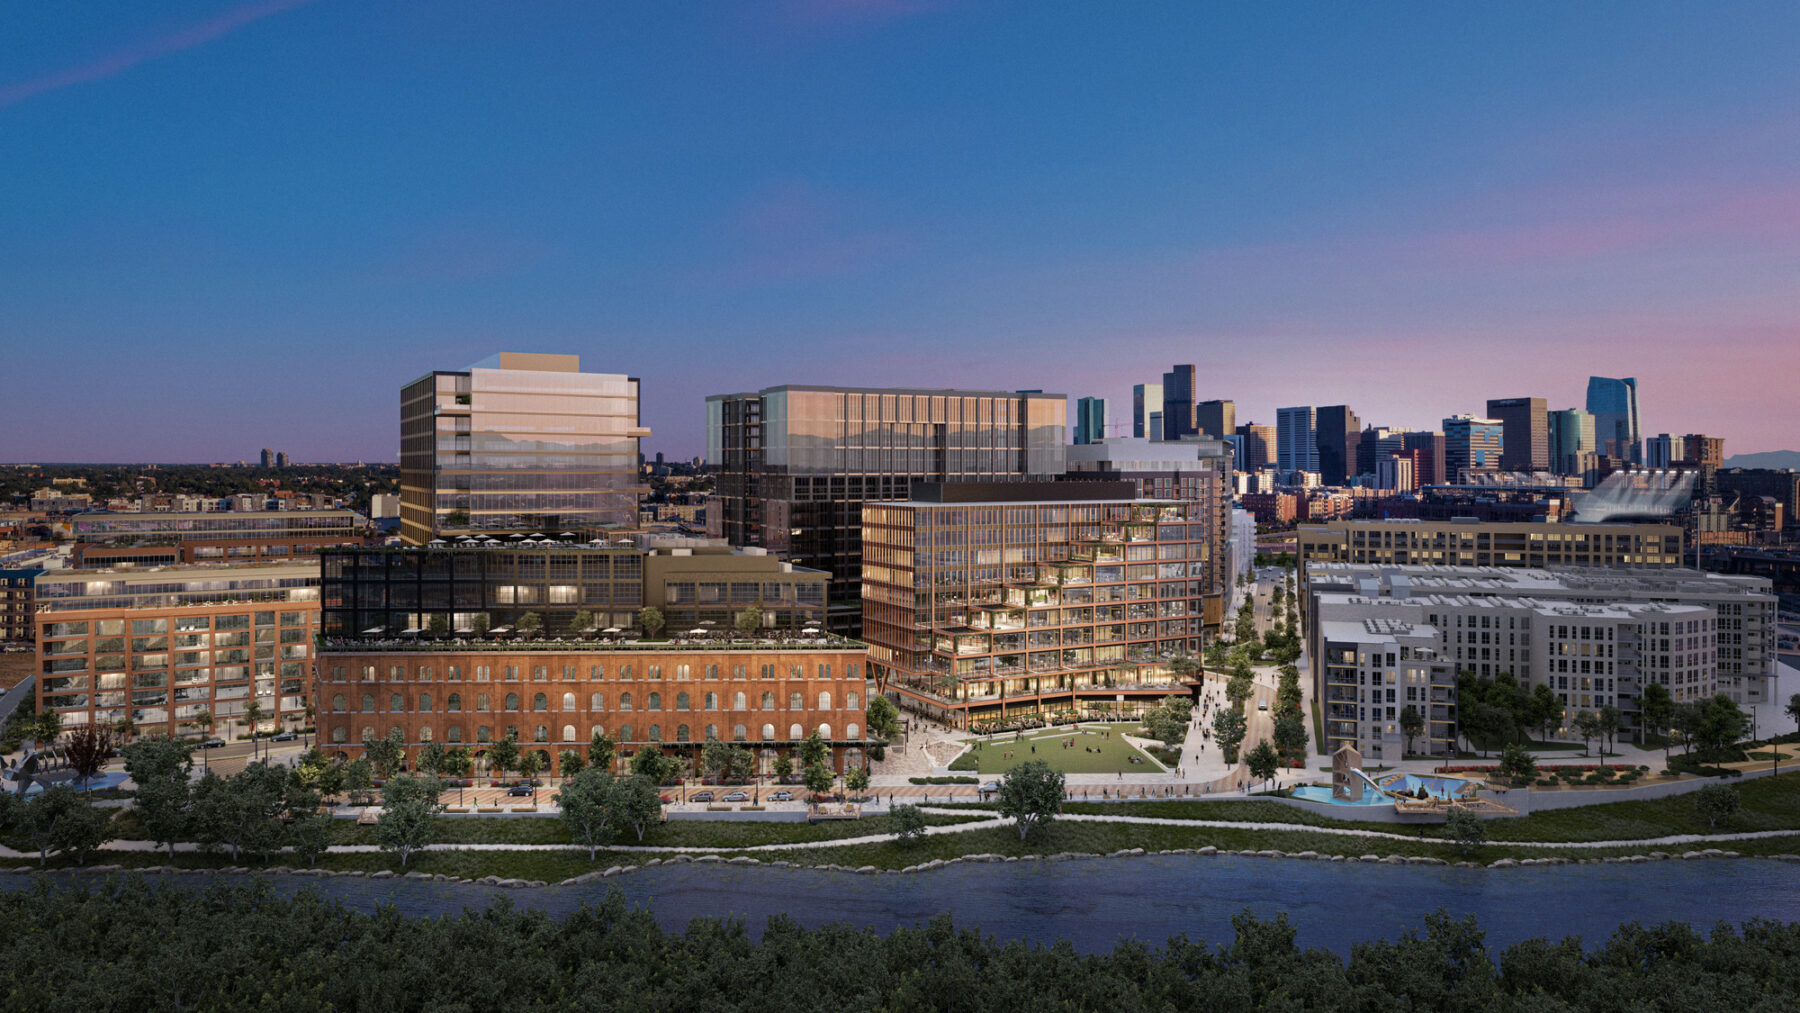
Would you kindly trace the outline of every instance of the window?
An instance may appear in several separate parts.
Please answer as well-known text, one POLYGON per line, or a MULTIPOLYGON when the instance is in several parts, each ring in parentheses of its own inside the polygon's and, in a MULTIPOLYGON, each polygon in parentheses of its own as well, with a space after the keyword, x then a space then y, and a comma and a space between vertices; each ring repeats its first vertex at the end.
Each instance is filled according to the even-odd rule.
POLYGON ((827 691, 821 691, 818 696, 818 705, 817 709, 823 711, 828 711, 832 709, 831 704, 831 694, 827 691))
POLYGON ((802 694, 798 691, 794 691, 789 694, 788 709, 797 711, 804 709, 802 694))
POLYGON ((621 726, 619 733, 619 741, 622 743, 635 741, 633 736, 634 732, 632 725, 626 724, 621 726))
POLYGON ((375 699, 372 694, 364 693, 361 698, 361 705, 360 710, 365 713, 371 713, 375 711, 375 699))
POLYGON ((676 741, 684 743, 691 741, 689 726, 685 724, 679 724, 676 729, 676 741))
POLYGON ((747 701, 746 694, 740 691, 735 693, 733 697, 733 705, 732 709, 735 711, 743 711, 747 709, 747 701))
POLYGON ((477 666, 475 670, 476 676, 476 681, 483 682, 491 681, 491 667, 485 666, 477 666))
POLYGON ((405 706, 402 694, 391 694, 390 701, 390 712, 405 712, 405 706))
POLYGON ((533 681, 547 681, 547 666, 543 665, 533 665, 532 677, 533 681))
POLYGON ((802 726, 798 722, 790 725, 789 736, 790 739, 797 741, 805 737, 802 726))
POLYGON ((549 741, 547 727, 540 725, 535 728, 533 742, 545 742, 549 741))
POLYGON ((332 711, 336 713, 341 713, 345 711, 346 705, 346 700, 344 694, 335 694, 332 698, 332 711))
POLYGON ((679 711, 687 711, 691 709, 690 704, 690 698, 688 692, 682 691, 677 694, 675 701, 675 709, 679 711))
POLYGON ((713 740, 717 738, 717 726, 713 724, 708 724, 705 728, 705 740, 713 740))
POLYGON ((846 692, 845 705, 845 709, 850 710, 861 710, 860 695, 854 691, 846 692))
POLYGON ((562 710, 566 712, 572 712, 576 710, 576 698, 574 693, 568 692, 563 695, 562 704, 562 710))
POLYGON ((859 727, 856 723, 851 723, 846 726, 846 738, 852 740, 859 738, 859 727))
POLYGON ((680 664, 676 666, 676 678, 680 681, 685 681, 691 679, 690 669, 690 665, 686 664, 680 664))
POLYGON ((652 724, 649 729, 648 741, 657 742, 661 742, 661 732, 660 725, 652 724))
POLYGON ((347 737, 345 728, 341 727, 337 727, 332 729, 332 742, 337 743, 345 743, 347 737))
POLYGON ((460 694, 456 693, 450 693, 447 698, 446 708, 448 712, 455 713, 460 713, 462 708, 460 694))
POLYGON ((818 731, 821 737, 828 741, 832 738, 831 726, 827 723, 821 723, 818 727, 818 731))
POLYGON ((619 710, 627 712, 633 710, 633 701, 631 692, 621 693, 619 700, 619 710))
POLYGON ((591 693, 590 698, 589 710, 595 712, 600 712, 605 710, 604 703, 604 696, 600 693, 591 693))
POLYGON ((422 743, 430 743, 433 739, 433 732, 430 726, 422 726, 419 731, 419 741, 422 743))
POLYGON ((761 733, 761 737, 762 741, 773 741, 775 738, 775 727, 771 724, 766 723, 762 726, 761 733))
POLYGON ((486 712, 490 710, 490 702, 487 694, 478 694, 476 700, 476 712, 486 712))
POLYGON ((476 742, 486 743, 492 741, 492 735, 491 728, 485 725, 477 726, 476 742))
POLYGON ((760 709, 765 711, 775 709, 775 698, 773 692, 764 692, 761 698, 761 705, 760 709))
POLYGON ((742 742, 747 740, 747 729, 745 725, 740 723, 734 725, 732 735, 733 741, 742 742))
POLYGON ((452 725, 447 729, 446 738, 448 742, 455 743, 459 743, 463 741, 463 735, 462 728, 456 725, 452 725))
POLYGON ((507 693, 504 699, 504 709, 509 712, 515 712, 519 710, 519 696, 515 693, 507 693))
POLYGON ((661 711, 661 697, 660 693, 652 692, 648 698, 648 709, 651 711, 661 711))
POLYGON ((418 711, 421 713, 430 713, 433 708, 433 701, 430 693, 421 693, 418 698, 418 711))
POLYGON ((540 693, 536 693, 533 698, 532 707, 534 711, 539 712, 546 711, 548 706, 546 694, 540 693))
POLYGON ((576 730, 574 725, 564 725, 562 731, 562 741, 566 743, 572 743, 576 741, 576 730))

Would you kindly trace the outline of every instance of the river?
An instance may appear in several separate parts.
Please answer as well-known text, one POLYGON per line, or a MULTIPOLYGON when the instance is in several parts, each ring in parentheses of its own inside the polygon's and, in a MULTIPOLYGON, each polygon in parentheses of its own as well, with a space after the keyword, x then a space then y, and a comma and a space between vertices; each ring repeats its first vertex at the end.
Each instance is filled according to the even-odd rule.
MULTIPOLYGON (((1352 944, 1422 927, 1425 916, 1441 907, 1456 916, 1474 913, 1495 948, 1534 936, 1576 936, 1597 944, 1624 922, 1686 921, 1699 927, 1757 917, 1800 921, 1800 864, 1750 859, 1532 867, 1497 870, 1316 862, 1242 857, 1149 856, 1055 863, 959 864, 923 873, 873 876, 810 870, 712 864, 662 866, 577 886, 512 889, 446 882, 335 877, 255 876, 283 894, 310 888, 363 912, 387 903, 414 917, 452 913, 504 896, 516 905, 561 915, 616 888, 631 902, 648 906, 665 928, 678 930, 693 917, 734 915, 757 937, 770 914, 787 913, 808 927, 839 921, 886 932, 924 922, 941 911, 1001 939, 1021 938, 1042 944, 1065 938, 1084 953, 1105 950, 1124 937, 1156 944, 1179 932, 1217 945, 1231 939, 1230 917, 1247 907, 1265 918, 1285 910, 1298 928, 1300 945, 1324 947, 1347 957, 1352 944)), ((157 877, 162 882, 200 888, 222 877, 186 874, 157 877)), ((33 877, 0 877, 0 887, 22 889, 33 877)))

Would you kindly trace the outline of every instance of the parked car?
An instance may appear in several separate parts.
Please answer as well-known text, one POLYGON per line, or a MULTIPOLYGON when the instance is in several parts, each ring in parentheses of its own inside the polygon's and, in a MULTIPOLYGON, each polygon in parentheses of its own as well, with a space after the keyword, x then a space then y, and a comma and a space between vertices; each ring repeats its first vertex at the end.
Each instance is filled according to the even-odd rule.
POLYGON ((979 789, 981 793, 990 793, 1000 791, 1000 786, 998 781, 991 781, 981 785, 979 789))
POLYGON ((1259 700, 1258 705, 1258 711, 1266 711, 1269 709, 1267 700, 1259 700))
POLYGON ((278 742, 288 742, 297 740, 297 734, 293 732, 283 732, 273 736, 271 741, 278 742))
POLYGON ((533 787, 529 785, 521 784, 513 787, 507 790, 506 795, 510 797, 520 797, 531 796, 535 793, 533 787))
POLYGON ((200 748, 205 749, 224 747, 227 743, 222 739, 215 738, 207 740, 201 744, 200 748))
POLYGON ((794 796, 792 792, 785 790, 778 790, 769 796, 770 801, 784 802, 793 800, 794 796))
POLYGON ((750 797, 749 793, 740 790, 727 793, 723 798, 723 802, 735 802, 739 803, 749 801, 750 797))
POLYGON ((714 793, 711 791, 700 791, 689 796, 689 800, 693 802, 710 802, 714 801, 714 793))

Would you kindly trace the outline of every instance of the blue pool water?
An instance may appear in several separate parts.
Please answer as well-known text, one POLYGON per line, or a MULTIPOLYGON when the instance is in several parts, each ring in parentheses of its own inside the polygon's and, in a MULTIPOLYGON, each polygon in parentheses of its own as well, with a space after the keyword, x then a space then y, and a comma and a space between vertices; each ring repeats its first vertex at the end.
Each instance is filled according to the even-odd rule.
POLYGON ((1389 773, 1379 777, 1366 779, 1363 797, 1357 801, 1334 799, 1329 786, 1300 786, 1293 789, 1293 796, 1310 801, 1338 805, 1392 805, 1391 798, 1367 787, 1372 783, 1387 791, 1415 795, 1421 789, 1431 796, 1442 799, 1453 798, 1468 791, 1471 782, 1460 778, 1436 776, 1421 776, 1403 773, 1389 773))

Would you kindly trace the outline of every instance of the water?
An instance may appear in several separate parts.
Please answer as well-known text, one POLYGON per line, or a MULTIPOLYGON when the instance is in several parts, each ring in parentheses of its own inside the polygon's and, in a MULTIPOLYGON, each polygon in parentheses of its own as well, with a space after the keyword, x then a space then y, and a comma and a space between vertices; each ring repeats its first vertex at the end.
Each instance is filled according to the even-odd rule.
MULTIPOLYGON (((840 921, 885 932, 925 922, 941 911, 996 937, 1046 943, 1066 937, 1081 952, 1105 951, 1125 937, 1157 945, 1178 932, 1218 945, 1231 939, 1230 917, 1246 907, 1267 918, 1285 910, 1298 928, 1301 946, 1322 946, 1347 957, 1353 943, 1422 928, 1424 916, 1442 907, 1454 916, 1475 915, 1495 948, 1529 937, 1577 935, 1596 945, 1624 922, 1686 921, 1702 928, 1757 916, 1800 921, 1800 864, 1748 859, 1494 869, 1332 863, 1235 857, 1153 856, 1056 863, 962 864, 918 874, 874 876, 749 866, 673 864, 578 886, 518 890, 443 882, 278 876, 253 877, 285 895, 307 887, 365 913, 387 903, 412 916, 452 914, 505 897, 518 906, 561 916, 617 887, 634 904, 647 905, 666 929, 678 930, 694 917, 736 915, 757 938, 769 915, 786 912, 808 927, 840 921)), ((200 889, 225 877, 180 874, 158 880, 200 889)), ((24 889, 33 877, 0 876, 0 889, 24 889)))

